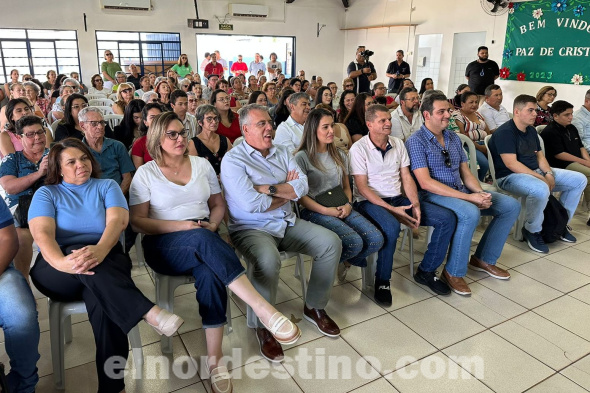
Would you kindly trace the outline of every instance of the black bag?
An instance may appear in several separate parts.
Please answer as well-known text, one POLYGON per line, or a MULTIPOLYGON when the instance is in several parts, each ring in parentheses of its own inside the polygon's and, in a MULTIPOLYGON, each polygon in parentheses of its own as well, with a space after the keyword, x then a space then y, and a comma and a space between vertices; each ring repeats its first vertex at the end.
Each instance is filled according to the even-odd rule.
POLYGON ((348 198, 344 192, 343 188, 340 185, 320 194, 316 195, 315 200, 316 202, 325 207, 337 207, 345 205, 349 202, 348 198))
POLYGON ((28 195, 23 195, 19 197, 18 201, 18 205, 14 213, 14 218, 18 221, 21 228, 29 228, 28 221, 28 213, 33 197, 34 193, 43 185, 45 180, 45 176, 33 184, 32 189, 32 194, 28 195))
POLYGON ((553 195, 550 195, 547 205, 543 212, 544 216, 541 233, 543 239, 545 243, 552 243, 559 239, 567 230, 568 216, 567 210, 563 206, 553 195))

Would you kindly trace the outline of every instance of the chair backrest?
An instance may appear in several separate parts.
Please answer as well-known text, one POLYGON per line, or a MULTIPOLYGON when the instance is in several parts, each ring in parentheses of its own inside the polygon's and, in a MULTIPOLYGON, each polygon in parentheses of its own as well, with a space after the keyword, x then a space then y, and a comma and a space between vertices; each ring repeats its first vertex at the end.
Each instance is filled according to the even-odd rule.
POLYGON ((536 130, 538 134, 540 134, 546 126, 547 125, 540 125, 536 127, 536 130))
POLYGON ((248 104, 248 100, 246 99, 240 99, 242 100, 238 100, 239 104, 242 106, 244 106, 248 104))
POLYGON ((88 104, 90 105, 88 106, 112 106, 114 102, 110 99, 106 98, 102 97, 104 98, 100 98, 90 99, 88 104))
POLYGON ((544 142, 541 136, 537 134, 540 144, 542 152, 543 152, 543 155, 545 155, 545 149, 544 142))
POLYGON ((114 130, 114 126, 115 127, 120 124, 124 116, 123 115, 115 114, 108 114, 103 116, 104 120, 108 122, 111 129, 112 130, 114 130))
POLYGON ((92 106, 95 108, 99 109, 100 111, 103 115, 114 114, 112 107, 108 106, 92 106))
POLYGON ((108 96, 108 98, 114 102, 115 101, 117 101, 117 93, 114 93, 108 96))
POLYGON ((51 128, 53 136, 54 136, 57 128, 60 121, 61 120, 57 120, 55 121, 51 124, 51 128))
POLYGON ((232 145, 235 147, 236 146, 243 142, 244 138, 241 136, 237 138, 236 138, 233 143, 232 145))
POLYGON ((484 140, 485 145, 487 150, 488 161, 490 173, 493 181, 493 186, 499 189, 496 179, 494 163, 492 155, 489 146, 488 146, 490 138, 493 136, 491 135, 487 135, 484 140))
POLYGON ((459 137, 462 143, 463 147, 467 146, 468 149, 467 154, 469 161, 469 167, 473 175, 478 179, 478 173, 477 171, 478 167, 476 155, 476 150, 475 146, 473 142, 470 138, 465 135, 460 133, 456 133, 459 137))
POLYGON ((86 94, 85 96, 89 101, 95 99, 104 99, 106 98, 106 94, 86 94))

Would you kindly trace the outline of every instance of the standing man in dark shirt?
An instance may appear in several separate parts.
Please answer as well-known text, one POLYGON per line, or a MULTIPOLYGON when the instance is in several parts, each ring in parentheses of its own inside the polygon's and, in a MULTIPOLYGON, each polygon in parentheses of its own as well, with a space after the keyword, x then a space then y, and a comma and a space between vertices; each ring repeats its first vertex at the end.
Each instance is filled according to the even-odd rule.
POLYGON ((404 78, 409 78, 411 74, 410 66, 407 62, 403 61, 404 53, 401 49, 396 52, 396 61, 391 62, 388 66, 386 72, 386 76, 389 77, 388 92, 391 93, 397 93, 402 82, 404 78))
POLYGON ((377 75, 374 67, 371 62, 366 62, 361 53, 366 50, 364 46, 358 46, 356 53, 356 62, 352 62, 348 65, 347 70, 348 77, 352 79, 355 85, 354 90, 357 94, 364 92, 371 93, 370 82, 376 79, 377 75))
POLYGON ((135 64, 131 64, 128 66, 128 70, 130 74, 127 77, 127 82, 133 84, 135 88, 135 90, 141 89, 140 80, 143 75, 139 74, 137 66, 135 64))
MULTIPOLYGON (((536 116, 536 98, 529 95, 520 95, 515 98, 513 108, 514 116, 512 120, 503 124, 492 135, 488 144, 495 168, 495 172, 498 186, 512 194, 526 198, 525 220, 522 235, 532 250, 541 253, 548 253, 549 249, 543 240, 541 232, 544 217, 543 212, 547 204, 550 193, 561 191, 560 201, 567 211, 570 221, 575 212, 582 192, 587 183, 586 177, 579 173, 565 169, 551 168, 542 151, 536 130, 533 126, 536 116)), ((576 242, 576 238, 567 230, 559 237, 562 241, 572 243, 576 242)))
POLYGON ((588 183, 584 191, 584 198, 583 207, 590 209, 590 157, 582 142, 577 129, 572 123, 573 115, 573 105, 568 102, 560 100, 553 103, 550 109, 553 119, 544 129, 540 134, 545 144, 545 155, 551 167, 571 170, 582 174, 587 177, 588 183))
POLYGON ((480 103, 484 96, 486 87, 494 83, 495 79, 499 78, 499 68, 496 62, 488 59, 488 49, 485 45, 478 48, 478 59, 468 64, 466 68, 465 75, 468 81, 468 84, 472 92, 475 92, 480 98, 480 103))

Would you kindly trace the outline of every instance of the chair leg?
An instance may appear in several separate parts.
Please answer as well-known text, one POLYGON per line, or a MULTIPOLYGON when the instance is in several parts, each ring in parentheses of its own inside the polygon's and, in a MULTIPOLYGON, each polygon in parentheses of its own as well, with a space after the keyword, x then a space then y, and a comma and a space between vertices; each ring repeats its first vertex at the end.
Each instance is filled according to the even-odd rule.
POLYGON ((129 340, 131 345, 133 355, 135 367, 137 377, 141 377, 142 373, 143 365, 143 352, 140 334, 139 325, 132 328, 128 335, 129 340))
POLYGON ((138 263, 138 267, 140 267, 145 266, 145 260, 142 245, 143 234, 138 234, 135 241, 135 249, 138 263))
POLYGON ((57 390, 61 390, 65 389, 65 378, 64 355, 64 334, 61 316, 62 307, 60 302, 55 303, 48 299, 50 331, 51 354, 53 366, 54 383, 57 390))
POLYGON ((63 327, 64 340, 66 344, 70 343, 72 340, 72 330, 71 315, 68 315, 64 317, 62 328, 63 327))
MULTIPOLYGON (((414 241, 411 228, 407 228, 407 231, 404 231, 407 233, 409 241, 409 250, 410 270, 410 274, 412 278, 414 275, 414 241)), ((429 238, 428 240, 430 241, 431 232, 429 231, 429 238)), ((432 228, 433 227, 429 227, 429 229, 432 228)))
POLYGON ((362 275, 362 289, 365 291, 374 286, 374 274, 375 270, 374 268, 376 264, 378 253, 373 253, 367 257, 367 266, 362 268, 361 267, 362 275))
MULTIPOLYGON (((167 310, 172 313, 174 306, 174 292, 175 288, 171 288, 169 276, 161 275, 155 273, 156 279, 156 296, 158 300, 157 303, 158 306, 167 310)), ((172 339, 162 334, 161 339, 161 348, 162 352, 167 354, 172 353, 172 339)))
MULTIPOLYGON (((402 241, 400 247, 400 251, 404 251, 402 250, 404 249, 407 237, 408 237, 408 234, 406 230, 403 230, 402 233, 402 241)), ((411 237, 413 237, 413 235, 411 232, 409 235, 411 237)))
POLYGON ((232 324, 231 305, 231 292, 229 288, 227 288, 227 307, 226 316, 227 322, 225 330, 226 330, 226 335, 232 334, 233 330, 232 324))
MULTIPOLYGON (((250 328, 256 328, 258 325, 257 317, 252 308, 248 305, 247 308, 247 326, 250 328)), ((248 264, 246 273, 249 280, 252 281, 253 277, 253 267, 248 264)))
POLYGON ((297 256, 296 263, 296 273, 298 269, 299 271, 299 277, 301 285, 303 302, 305 303, 306 301, 307 283, 307 279, 305 269, 305 265, 304 258, 302 254, 298 254, 297 256))

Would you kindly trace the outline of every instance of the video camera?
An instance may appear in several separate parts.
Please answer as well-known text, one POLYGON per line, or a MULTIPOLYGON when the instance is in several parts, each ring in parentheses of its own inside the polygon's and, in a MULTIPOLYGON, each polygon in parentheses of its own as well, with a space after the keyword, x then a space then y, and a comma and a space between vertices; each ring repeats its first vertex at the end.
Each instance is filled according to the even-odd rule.
POLYGON ((365 50, 361 52, 360 53, 360 54, 364 59, 367 64, 369 61, 369 57, 375 54, 374 53, 374 52, 369 50, 365 50))

